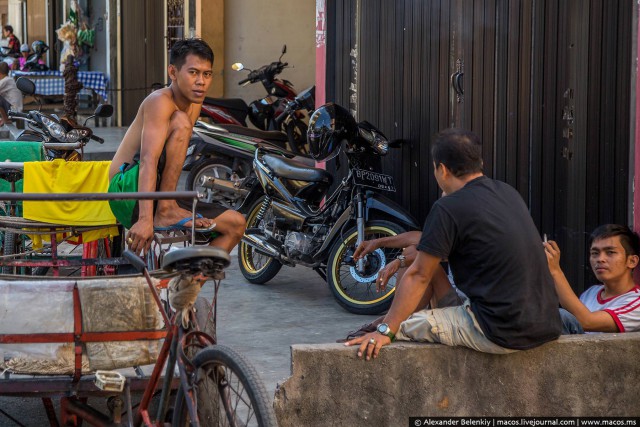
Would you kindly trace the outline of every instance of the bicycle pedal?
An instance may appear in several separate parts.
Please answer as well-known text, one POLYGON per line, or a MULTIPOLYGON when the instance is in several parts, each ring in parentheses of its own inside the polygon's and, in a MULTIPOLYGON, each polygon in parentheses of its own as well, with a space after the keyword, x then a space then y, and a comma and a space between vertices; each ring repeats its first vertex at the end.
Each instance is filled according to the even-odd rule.
POLYGON ((102 390, 106 391, 121 392, 123 391, 126 379, 123 375, 118 372, 114 371, 109 371, 99 370, 95 372, 95 382, 96 386, 102 390))

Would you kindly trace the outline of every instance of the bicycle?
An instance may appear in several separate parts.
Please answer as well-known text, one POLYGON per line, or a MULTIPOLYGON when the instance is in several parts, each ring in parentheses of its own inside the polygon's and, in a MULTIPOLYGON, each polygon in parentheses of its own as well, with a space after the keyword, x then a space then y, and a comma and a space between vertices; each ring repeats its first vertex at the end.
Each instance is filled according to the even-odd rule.
MULTIPOLYGON (((224 269, 229 265, 229 255, 222 250, 212 247, 189 247, 165 253, 162 265, 166 278, 170 277, 169 304, 161 299, 153 280, 143 260, 128 250, 123 255, 144 276, 166 327, 163 344, 153 370, 144 389, 143 398, 133 415, 129 384, 136 379, 125 378, 116 371, 95 372, 95 387, 88 387, 77 364, 73 378, 30 378, 0 379, 0 395, 43 396, 43 390, 48 390, 49 396, 63 394, 61 402, 61 421, 64 426, 78 426, 83 420, 93 425, 158 426, 169 420, 173 426, 205 426, 218 425, 241 426, 276 426, 277 422, 265 389, 256 371, 242 355, 229 347, 217 343, 215 331, 217 296, 224 269), (214 298, 210 304, 197 296, 205 280, 192 280, 195 274, 212 278, 215 286, 214 298), (100 412, 88 404, 85 397, 89 395, 105 395, 110 396, 109 415, 100 412), (160 381, 163 369, 165 373, 155 418, 149 411, 150 404, 160 381), (170 405, 176 369, 179 385, 172 411, 170 405), (186 295, 189 302, 183 305, 178 302, 186 295)), ((131 331, 127 332, 113 332, 101 339, 114 341, 140 339, 151 331, 131 331)), ((24 342, 25 335, 0 335, 0 343, 13 342, 24 342)), ((48 342, 43 339, 44 334, 38 334, 29 342, 48 342)), ((78 345, 84 336, 82 332, 71 339, 78 345)), ((53 426, 58 422, 49 414, 53 426)), ((93 342, 101 340, 94 335, 93 342)), ((53 407, 49 400, 51 412, 53 407)))

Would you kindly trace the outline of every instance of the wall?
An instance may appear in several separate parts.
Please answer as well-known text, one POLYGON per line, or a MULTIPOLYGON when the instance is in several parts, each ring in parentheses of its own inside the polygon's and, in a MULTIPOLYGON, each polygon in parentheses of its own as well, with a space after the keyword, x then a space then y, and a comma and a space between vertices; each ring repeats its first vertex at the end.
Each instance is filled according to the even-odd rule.
POLYGON ((637 362, 640 332, 623 334, 599 334, 564 337, 534 349, 506 355, 491 355, 460 347, 450 347, 434 344, 396 343, 383 349, 375 361, 366 362, 356 357, 357 349, 338 344, 292 346, 292 376, 277 388, 274 405, 280 426, 407 426, 409 416, 553 416, 640 416, 639 393, 640 366, 637 362))
POLYGON ((198 0, 197 8, 202 12, 196 16, 199 18, 196 24, 196 33, 209 43, 214 53, 213 76, 213 80, 208 92, 208 96, 217 97, 223 97, 224 89, 224 82, 223 77, 225 66, 224 15, 225 4, 224 0, 198 0))
POLYGON ((95 30, 95 37, 94 46, 91 50, 90 71, 99 71, 108 74, 109 70, 109 54, 107 46, 108 34, 109 36, 107 17, 108 19, 106 0, 92 0, 91 5, 91 16, 89 19, 89 26, 95 30))
POLYGON ((231 65, 236 62, 241 62, 247 67, 253 69, 277 60, 280 55, 283 44, 287 44, 287 52, 283 58, 283 62, 287 62, 295 68, 285 69, 280 77, 292 82, 297 93, 314 84, 315 72, 315 0, 236 0, 225 2, 225 46, 224 97, 230 98, 239 97, 248 102, 265 96, 266 92, 260 83, 242 87, 238 86, 238 82, 246 77, 247 72, 236 72, 231 69, 231 65))

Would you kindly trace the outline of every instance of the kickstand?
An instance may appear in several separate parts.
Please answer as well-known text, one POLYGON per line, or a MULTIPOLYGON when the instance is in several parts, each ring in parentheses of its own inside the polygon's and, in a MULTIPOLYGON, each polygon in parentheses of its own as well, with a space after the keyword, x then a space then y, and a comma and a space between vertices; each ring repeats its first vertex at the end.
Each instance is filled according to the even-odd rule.
POLYGON ((314 267, 313 270, 320 275, 321 278, 325 281, 327 280, 326 267, 314 267))

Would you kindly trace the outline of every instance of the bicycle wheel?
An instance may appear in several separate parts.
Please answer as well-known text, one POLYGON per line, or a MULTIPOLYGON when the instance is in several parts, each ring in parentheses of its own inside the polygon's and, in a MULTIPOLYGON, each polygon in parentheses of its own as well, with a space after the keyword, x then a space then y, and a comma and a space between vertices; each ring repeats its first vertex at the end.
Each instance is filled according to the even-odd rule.
MULTIPOLYGON (((193 360, 196 370, 193 384, 198 417, 201 426, 230 426, 234 425, 251 426, 278 426, 271 402, 257 373, 244 357, 229 347, 215 344, 200 351, 193 360)), ((181 386, 177 394, 172 425, 181 427, 190 425, 190 417, 183 390, 181 386)))

